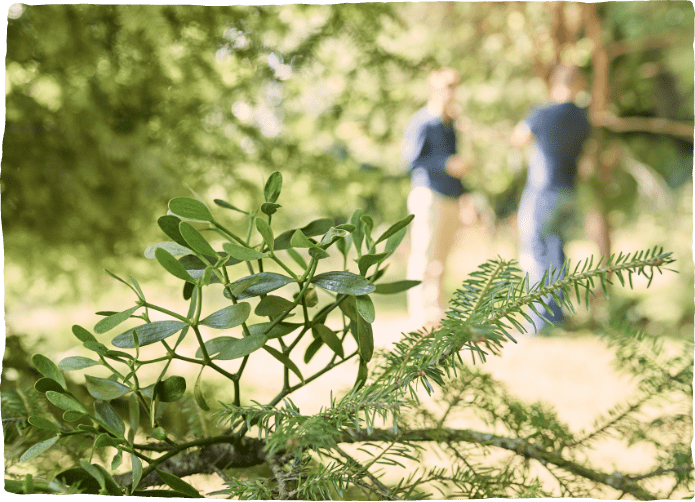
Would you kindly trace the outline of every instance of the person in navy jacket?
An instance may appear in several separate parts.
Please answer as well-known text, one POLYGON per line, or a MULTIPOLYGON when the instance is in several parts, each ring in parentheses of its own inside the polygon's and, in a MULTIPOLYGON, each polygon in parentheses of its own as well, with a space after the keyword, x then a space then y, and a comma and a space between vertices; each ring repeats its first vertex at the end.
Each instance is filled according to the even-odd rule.
POLYGON ((444 314, 441 283, 447 259, 454 244, 460 221, 461 202, 468 191, 460 181, 470 168, 470 164, 457 153, 457 138, 454 124, 456 120, 455 106, 456 92, 461 79, 455 70, 446 67, 433 71, 429 76, 429 98, 427 104, 413 115, 404 135, 403 144, 403 162, 410 171, 412 187, 408 199, 408 211, 416 216, 411 225, 411 246, 407 275, 409 279, 422 281, 420 285, 408 291, 408 311, 414 325, 435 327, 444 314))
MULTIPOLYGON (((519 259, 521 267, 528 274, 531 287, 540 281, 546 271, 551 265, 559 270, 565 261, 562 236, 562 230, 571 214, 579 158, 591 130, 586 111, 575 104, 574 99, 584 86, 584 80, 578 68, 574 66, 558 65, 552 73, 550 85, 551 103, 533 110, 525 120, 517 125, 512 134, 512 143, 518 147, 533 143, 529 159, 527 179, 520 202, 518 216, 518 226, 520 242, 519 259)), ((549 306, 549 310, 537 305, 539 312, 554 324, 565 319, 560 306, 550 297, 543 297, 544 302, 549 306)), ((530 312, 536 330, 542 330, 547 324, 540 315, 530 312)), ((546 282, 561 277, 560 270, 552 277, 548 277, 546 282)))

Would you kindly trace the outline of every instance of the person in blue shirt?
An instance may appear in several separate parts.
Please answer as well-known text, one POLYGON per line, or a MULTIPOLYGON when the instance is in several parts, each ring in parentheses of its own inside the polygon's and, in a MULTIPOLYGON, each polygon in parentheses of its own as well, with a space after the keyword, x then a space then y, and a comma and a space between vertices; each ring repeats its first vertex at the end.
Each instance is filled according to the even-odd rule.
MULTIPOLYGON (((534 143, 530 153, 527 179, 520 202, 518 214, 518 226, 520 242, 519 259, 521 268, 528 274, 531 287, 541 281, 545 272, 551 265, 559 270, 552 278, 548 276, 547 281, 560 277, 560 269, 565 261, 562 236, 562 228, 567 222, 572 204, 579 159, 585 142, 590 134, 590 124, 585 110, 577 106, 573 101, 584 86, 584 80, 578 68, 574 66, 558 65, 551 76, 550 89, 551 104, 534 109, 525 120, 517 125, 512 134, 512 143, 518 147, 534 143)), ((550 310, 536 304, 538 311, 554 324, 565 319, 560 306, 550 297, 543 297, 550 310)), ((537 332, 548 325, 542 317, 532 312, 531 316, 537 332)))
POLYGON ((460 226, 460 213, 464 196, 468 191, 462 184, 461 179, 471 167, 457 152, 457 139, 454 125, 456 118, 455 107, 456 91, 461 79, 455 70, 446 67, 433 71, 429 76, 429 97, 426 105, 414 114, 405 132, 403 142, 403 161, 411 173, 411 191, 408 198, 408 211, 415 216, 410 228, 411 236, 411 247, 407 273, 407 278, 421 281, 420 285, 409 290, 407 296, 409 315, 414 325, 433 327, 438 324, 444 313, 441 283, 447 259, 454 244, 457 231, 460 226))

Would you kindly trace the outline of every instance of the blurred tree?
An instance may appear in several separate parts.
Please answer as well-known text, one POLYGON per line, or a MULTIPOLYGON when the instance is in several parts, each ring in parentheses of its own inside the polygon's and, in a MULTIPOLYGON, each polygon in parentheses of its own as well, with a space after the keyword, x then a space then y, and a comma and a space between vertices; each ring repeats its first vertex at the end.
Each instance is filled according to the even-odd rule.
MULTIPOLYGON (((544 78, 557 60, 578 64, 597 76, 596 54, 604 46, 611 86, 600 93, 606 104, 600 129, 605 136, 596 155, 615 141, 639 161, 650 166, 673 187, 689 179, 692 171, 693 9, 689 2, 618 2, 597 5, 598 31, 592 32, 579 3, 495 2, 431 2, 423 3, 252 6, 26 5, 12 11, 8 25, 6 120, 2 166, 2 216, 9 261, 53 264, 57 258, 46 252, 66 244, 83 258, 140 252, 146 244, 133 238, 150 220, 149 216, 186 185, 208 198, 224 198, 246 208, 254 202, 252 192, 272 170, 281 169, 295 179, 293 197, 306 202, 295 218, 320 213, 344 219, 343 208, 368 202, 377 216, 388 218, 403 212, 407 183, 400 161, 400 138, 409 116, 427 98, 423 75, 434 66, 451 64, 465 76, 460 94, 462 150, 478 165, 469 182, 485 195, 499 217, 514 213, 523 181, 523 157, 507 143, 511 128, 533 105, 545 99, 544 78)), ((636 184, 627 174, 604 197, 607 211, 630 212, 636 184)))

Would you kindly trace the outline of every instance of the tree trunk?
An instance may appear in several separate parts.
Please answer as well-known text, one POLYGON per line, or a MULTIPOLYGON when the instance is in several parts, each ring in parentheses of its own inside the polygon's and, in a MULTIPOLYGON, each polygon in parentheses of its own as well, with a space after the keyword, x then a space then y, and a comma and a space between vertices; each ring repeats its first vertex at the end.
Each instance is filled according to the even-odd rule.
MULTIPOLYGON (((608 105, 610 89, 609 84, 609 61, 608 52, 602 40, 602 22, 597 11, 597 4, 593 3, 583 4, 584 25, 587 36, 592 40, 594 47, 592 55, 593 70, 592 99, 590 110, 590 116, 592 123, 596 126, 601 124, 608 105)), ((598 129, 595 134, 595 144, 588 154, 589 158, 588 164, 592 170, 591 174, 599 179, 597 196, 600 201, 605 200, 605 190, 612 178, 617 162, 604 162, 603 152, 605 148, 604 132, 598 129)), ((604 204, 600 204, 589 213, 586 220, 586 226, 589 235, 597 245, 601 255, 608 257, 611 251, 610 227, 607 209, 604 204)))

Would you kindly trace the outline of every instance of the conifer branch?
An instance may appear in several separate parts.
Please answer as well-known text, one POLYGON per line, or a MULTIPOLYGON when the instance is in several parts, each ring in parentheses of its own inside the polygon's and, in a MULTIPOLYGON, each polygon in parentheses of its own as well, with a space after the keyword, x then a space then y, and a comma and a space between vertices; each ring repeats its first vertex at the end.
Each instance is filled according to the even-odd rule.
MULTIPOLYGON (((640 500, 653 500, 658 498, 653 494, 641 487, 630 477, 618 472, 609 474, 597 469, 591 469, 585 466, 564 458, 559 452, 546 451, 520 438, 511 438, 469 430, 444 428, 446 429, 423 429, 415 431, 407 431, 398 435, 398 441, 406 442, 433 441, 450 444, 460 442, 465 442, 494 447, 513 452, 525 458, 537 460, 543 465, 549 463, 569 472, 594 482, 603 484, 630 494, 640 500)), ((373 430, 371 434, 361 433, 345 435, 341 438, 341 442, 380 441, 394 441, 394 436, 389 430, 373 430)))

